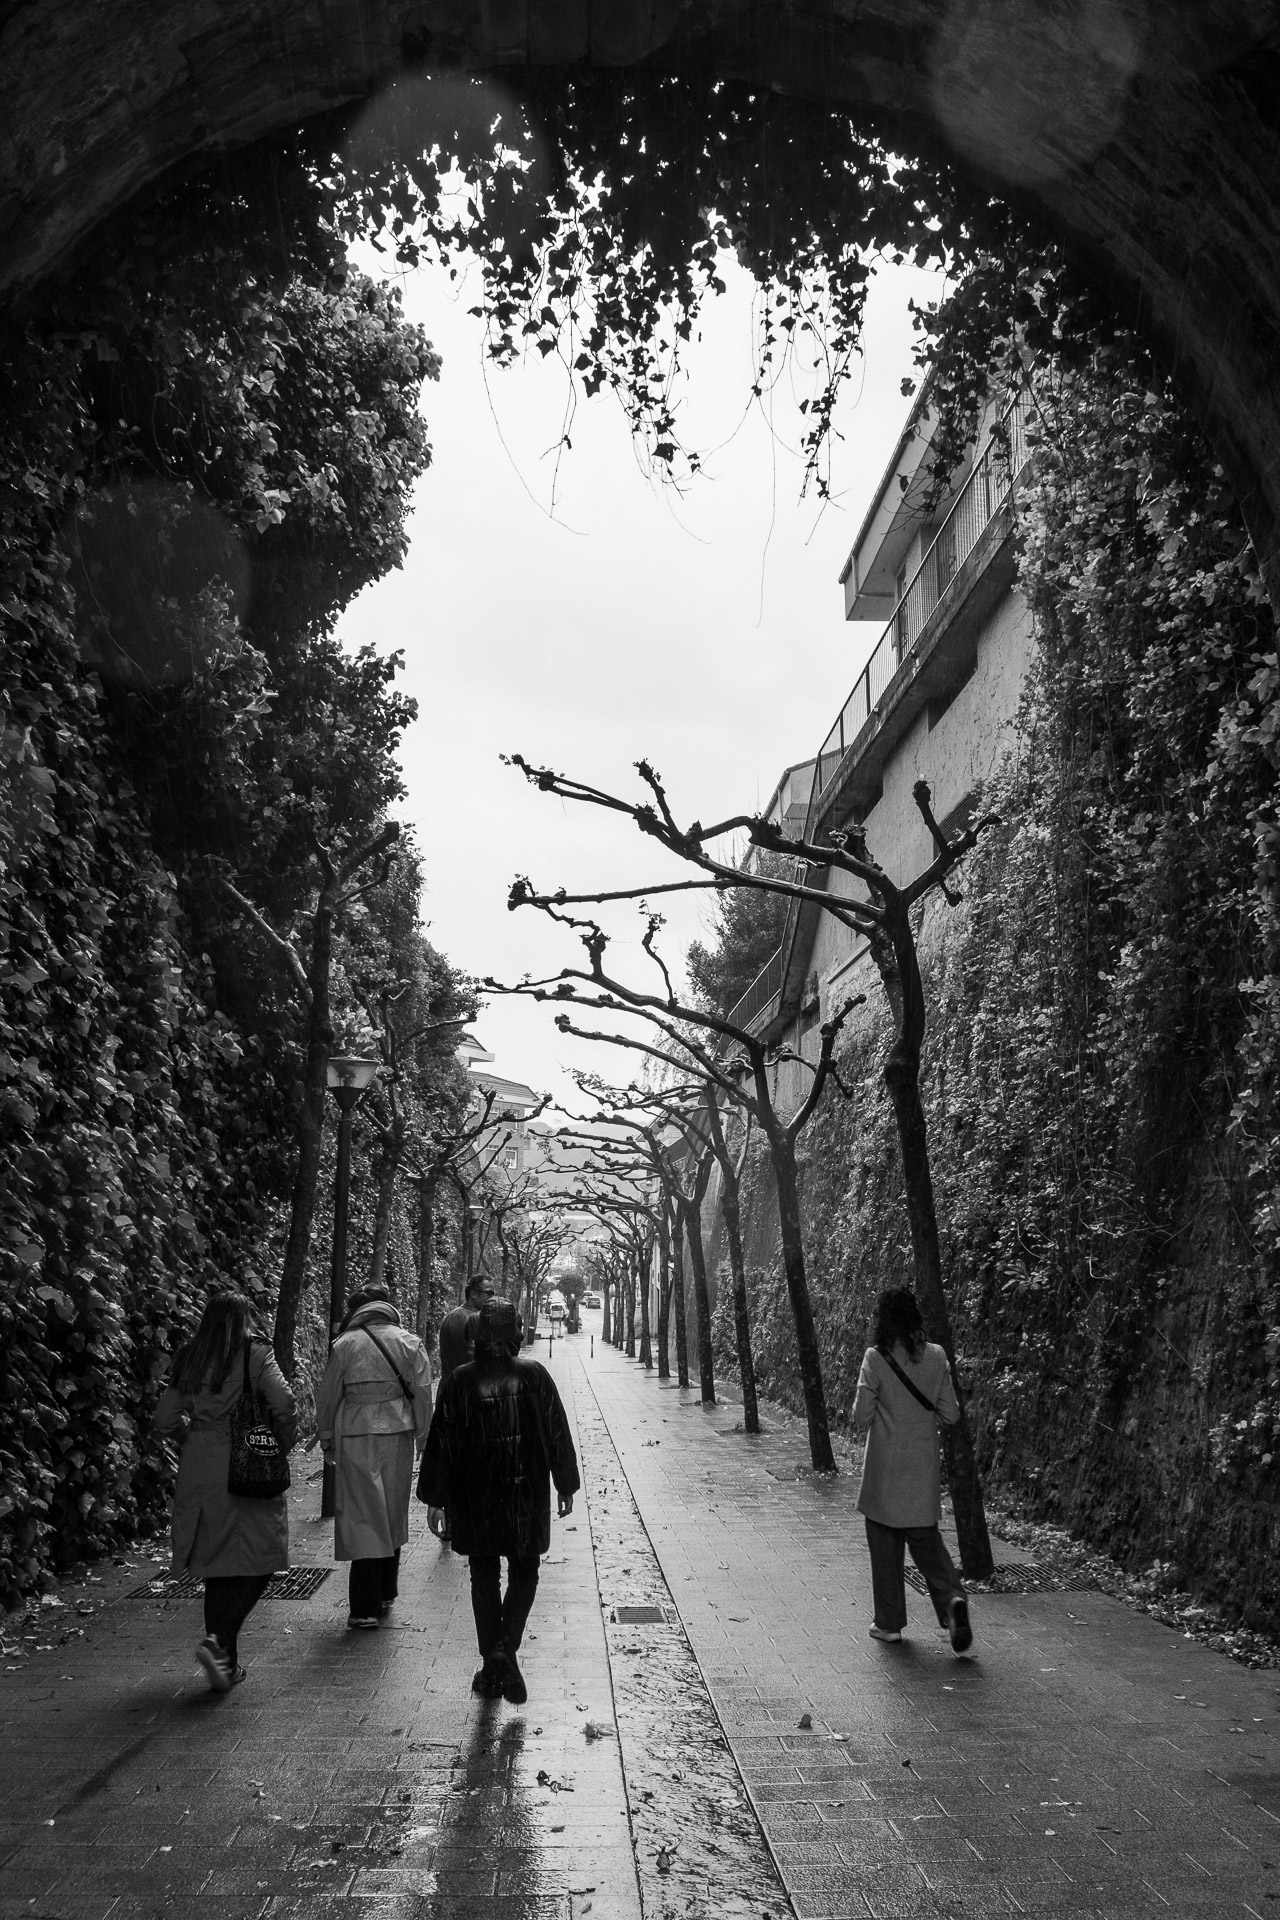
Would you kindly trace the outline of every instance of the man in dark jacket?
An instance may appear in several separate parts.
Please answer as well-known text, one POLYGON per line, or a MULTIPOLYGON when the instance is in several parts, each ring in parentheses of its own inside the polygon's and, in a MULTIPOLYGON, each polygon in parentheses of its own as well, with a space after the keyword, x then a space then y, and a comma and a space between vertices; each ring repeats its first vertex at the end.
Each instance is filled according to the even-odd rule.
POLYGON ((440 1384, 444 1382, 457 1367, 471 1361, 474 1356, 474 1340, 479 1311, 486 1301, 493 1298, 495 1290, 490 1276, 482 1273, 472 1277, 466 1285, 463 1304, 455 1307, 446 1315, 440 1326, 438 1338, 440 1384))
POLYGON ((474 1360, 453 1372, 440 1390, 426 1444, 418 1486, 419 1499, 449 1509, 454 1550, 469 1557, 473 1608, 482 1663, 472 1682, 474 1692, 522 1705, 528 1695, 516 1657, 538 1585, 539 1558, 550 1546, 550 1480, 555 1482, 560 1517, 569 1514, 581 1480, 564 1407, 549 1372, 538 1361, 519 1358, 523 1329, 517 1309, 505 1300, 490 1300, 480 1309, 474 1360), (507 1590, 501 1594, 500 1557, 508 1559, 507 1590))

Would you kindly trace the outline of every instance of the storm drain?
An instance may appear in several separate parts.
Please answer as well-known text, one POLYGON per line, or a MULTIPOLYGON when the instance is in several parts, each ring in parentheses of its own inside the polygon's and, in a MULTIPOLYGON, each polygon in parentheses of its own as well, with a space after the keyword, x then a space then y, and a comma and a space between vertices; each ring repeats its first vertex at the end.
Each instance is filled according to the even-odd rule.
MULTIPOLYGON (((304 1599, 315 1593, 333 1571, 333 1567, 295 1567, 271 1575, 264 1598, 304 1599)), ((176 1599, 181 1600, 197 1598, 203 1596, 203 1582, 188 1575, 176 1579, 164 1577, 131 1590, 129 1598, 176 1599)))
POLYGON ((611 1611, 610 1619, 613 1623, 622 1625, 669 1624, 668 1611, 659 1605, 647 1604, 634 1605, 617 1605, 611 1611))
MULTIPOLYGON (((1032 1561, 1024 1563, 1008 1563, 996 1566, 987 1581, 966 1581, 966 1588, 973 1593, 1010 1594, 1092 1590, 1096 1584, 1092 1576, 1085 1571, 1071 1566, 1032 1561)), ((927 1584, 916 1568, 909 1567, 904 1570, 907 1582, 919 1593, 927 1594, 927 1584)))

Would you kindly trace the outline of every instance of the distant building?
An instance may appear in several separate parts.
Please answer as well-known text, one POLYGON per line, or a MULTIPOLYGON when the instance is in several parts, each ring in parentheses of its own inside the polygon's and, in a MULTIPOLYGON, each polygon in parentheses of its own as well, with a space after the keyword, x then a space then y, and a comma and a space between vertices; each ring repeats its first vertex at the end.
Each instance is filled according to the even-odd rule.
POLYGON ((496 1057, 484 1048, 474 1034, 465 1033, 456 1050, 456 1057, 469 1072, 477 1090, 474 1103, 477 1107, 492 1093, 491 1131, 496 1136, 500 1129, 506 1137, 500 1150, 498 1163, 510 1184, 528 1171, 530 1128, 528 1118, 540 1105, 540 1096, 526 1084, 500 1076, 488 1070, 496 1057))
MULTIPOLYGON (((1023 400, 989 416, 943 498, 930 508, 928 458, 937 423, 926 384, 911 413, 841 575, 847 619, 884 618, 884 630, 813 759, 785 772, 769 806, 787 834, 821 843, 831 831, 862 824, 870 850, 892 879, 910 879, 928 863, 933 848, 911 794, 922 777, 931 787, 935 815, 946 830, 964 826, 978 785, 994 771, 1008 736, 1032 647, 1030 616, 1015 586, 1012 490, 1027 457, 1023 400)), ((780 948, 733 1010, 734 1018, 762 1035, 813 1053, 819 1021, 851 994, 875 990, 876 978, 865 942, 813 904, 792 904, 780 948)), ((851 896, 855 882, 814 868, 807 884, 851 896)), ((798 1098, 804 1069, 792 1068, 798 1098)))

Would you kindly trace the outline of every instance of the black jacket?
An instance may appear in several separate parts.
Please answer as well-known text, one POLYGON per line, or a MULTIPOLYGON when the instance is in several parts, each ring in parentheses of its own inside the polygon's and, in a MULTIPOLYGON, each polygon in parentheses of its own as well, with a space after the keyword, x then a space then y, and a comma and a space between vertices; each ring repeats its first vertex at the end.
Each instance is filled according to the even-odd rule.
POLYGON ((546 1553, 550 1544, 550 1479, 563 1497, 576 1493, 580 1485, 578 1465, 563 1405, 550 1374, 536 1359, 488 1360, 460 1365, 441 1386, 426 1443, 418 1483, 418 1498, 448 1510, 453 1548, 460 1554, 533 1556, 546 1553))

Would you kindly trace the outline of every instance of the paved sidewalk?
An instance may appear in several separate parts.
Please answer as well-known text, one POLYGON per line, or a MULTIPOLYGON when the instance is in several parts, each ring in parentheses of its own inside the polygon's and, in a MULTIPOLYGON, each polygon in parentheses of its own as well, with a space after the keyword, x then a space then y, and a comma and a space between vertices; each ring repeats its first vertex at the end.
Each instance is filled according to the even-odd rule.
POLYGON ((956 1661, 924 1597, 908 1593, 911 1624, 901 1647, 870 1641, 870 1574, 853 1478, 795 1477, 807 1451, 798 1421, 755 1439, 734 1431, 739 1407, 701 1408, 694 1393, 670 1386, 597 1341, 593 1358, 573 1342, 574 1366, 586 1373, 798 1915, 913 1920, 1006 1915, 1265 1916, 1280 1914, 1280 1701, 1273 1673, 1253 1674, 1097 1592, 981 1596, 972 1601, 976 1659, 956 1661))
MULTIPOLYGON (((378 1634, 347 1633, 346 1568, 337 1569, 310 1599, 266 1598, 240 1636, 249 1680, 227 1696, 211 1696, 195 1673, 193 1650, 202 1631, 200 1602, 127 1597, 164 1568, 148 1563, 98 1569, 102 1583, 62 1592, 64 1606, 42 1610, 44 1651, 6 1660, 0 1679, 0 1917, 4 1920, 254 1920, 367 1920, 639 1920, 640 1912, 618 1741, 583 1737, 586 1723, 613 1723, 612 1694, 587 1516, 579 1510, 554 1528, 523 1658, 531 1694, 525 1710, 478 1700, 468 1691, 476 1657, 466 1564, 440 1549, 415 1502, 412 1540, 403 1557, 400 1603, 378 1634), (100 1608, 81 1618, 75 1602, 100 1608)), ((319 1521, 315 1455, 296 1458, 294 1563, 331 1565, 332 1523, 319 1521)), ((559 1346, 555 1369, 572 1401, 559 1346)))

